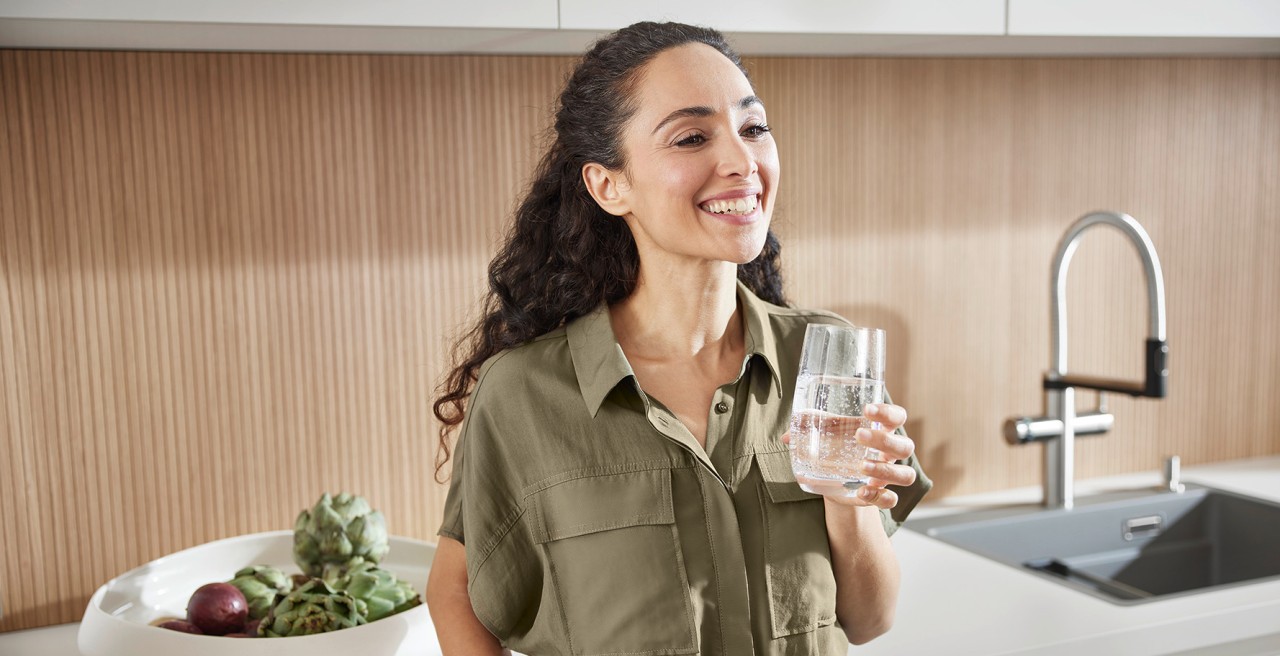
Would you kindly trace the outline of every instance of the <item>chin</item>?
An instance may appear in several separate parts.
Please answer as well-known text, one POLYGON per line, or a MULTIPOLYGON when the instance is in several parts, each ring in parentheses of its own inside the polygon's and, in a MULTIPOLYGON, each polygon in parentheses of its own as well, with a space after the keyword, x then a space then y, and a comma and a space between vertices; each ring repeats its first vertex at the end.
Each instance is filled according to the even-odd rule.
POLYGON ((749 243, 743 245, 733 253, 727 254, 726 260, 732 262, 737 265, 744 265, 753 261, 759 257, 764 249, 765 239, 763 233, 758 239, 754 239, 749 243))

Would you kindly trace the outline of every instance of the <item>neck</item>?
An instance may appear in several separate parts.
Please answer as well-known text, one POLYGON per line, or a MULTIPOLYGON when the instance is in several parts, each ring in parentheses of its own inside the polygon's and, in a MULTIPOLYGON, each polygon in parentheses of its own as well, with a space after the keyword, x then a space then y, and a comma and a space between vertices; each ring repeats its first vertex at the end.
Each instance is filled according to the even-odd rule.
POLYGON ((657 361, 671 361, 729 356, 741 351, 744 340, 744 327, 737 307, 736 266, 730 262, 704 262, 692 267, 668 267, 658 271, 641 267, 639 278, 632 294, 610 308, 614 331, 628 357, 657 361))

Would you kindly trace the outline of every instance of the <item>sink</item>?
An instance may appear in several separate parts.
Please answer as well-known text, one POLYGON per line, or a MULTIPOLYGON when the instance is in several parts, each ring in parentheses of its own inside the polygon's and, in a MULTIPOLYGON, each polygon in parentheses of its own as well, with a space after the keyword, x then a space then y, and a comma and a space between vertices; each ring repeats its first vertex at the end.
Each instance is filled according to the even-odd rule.
POLYGON ((1020 506, 910 521, 905 524, 908 529, 1120 605, 1137 604, 1280 577, 1280 504, 1206 487, 1189 485, 1183 493, 1120 492, 1079 499, 1072 510, 1047 510, 1039 506, 1020 506))

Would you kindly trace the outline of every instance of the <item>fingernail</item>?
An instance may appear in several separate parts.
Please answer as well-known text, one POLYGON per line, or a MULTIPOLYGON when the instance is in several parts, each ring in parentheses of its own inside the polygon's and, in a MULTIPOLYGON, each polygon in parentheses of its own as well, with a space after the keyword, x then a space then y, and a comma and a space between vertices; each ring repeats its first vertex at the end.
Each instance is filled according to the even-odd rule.
POLYGON ((872 438, 872 434, 869 429, 863 428, 859 428, 855 433, 855 437, 859 440, 866 440, 872 438))
POLYGON ((878 404, 868 404, 865 408, 866 413, 879 414, 881 410, 881 406, 878 404))
POLYGON ((861 466, 862 471, 866 474, 870 475, 874 475, 877 467, 876 463, 870 462, 864 462, 861 466))

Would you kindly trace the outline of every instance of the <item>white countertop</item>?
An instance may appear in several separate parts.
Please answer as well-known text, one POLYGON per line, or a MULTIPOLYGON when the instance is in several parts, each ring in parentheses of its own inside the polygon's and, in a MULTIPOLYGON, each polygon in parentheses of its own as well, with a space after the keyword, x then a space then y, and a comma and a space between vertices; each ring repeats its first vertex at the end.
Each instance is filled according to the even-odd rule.
MULTIPOLYGON (((890 633, 849 652, 857 656, 947 654, 951 656, 1020 654, 1048 656, 1124 654, 1128 656, 1212 654, 1216 656, 1280 654, 1280 581, 1271 581, 1129 606, 1119 606, 973 554, 909 530, 901 530, 892 538, 902 566, 902 585, 896 624, 890 633)), ((1193 467, 1184 471, 1182 480, 1280 502, 1280 456, 1193 467)), ((77 656, 76 623, 0 634, 0 656, 77 656)), ((933 516, 999 505, 1039 502, 1039 487, 954 498, 920 507, 914 516, 933 516)), ((1161 481, 1154 472, 1077 482, 1077 497, 1104 491, 1153 487, 1161 481)))

